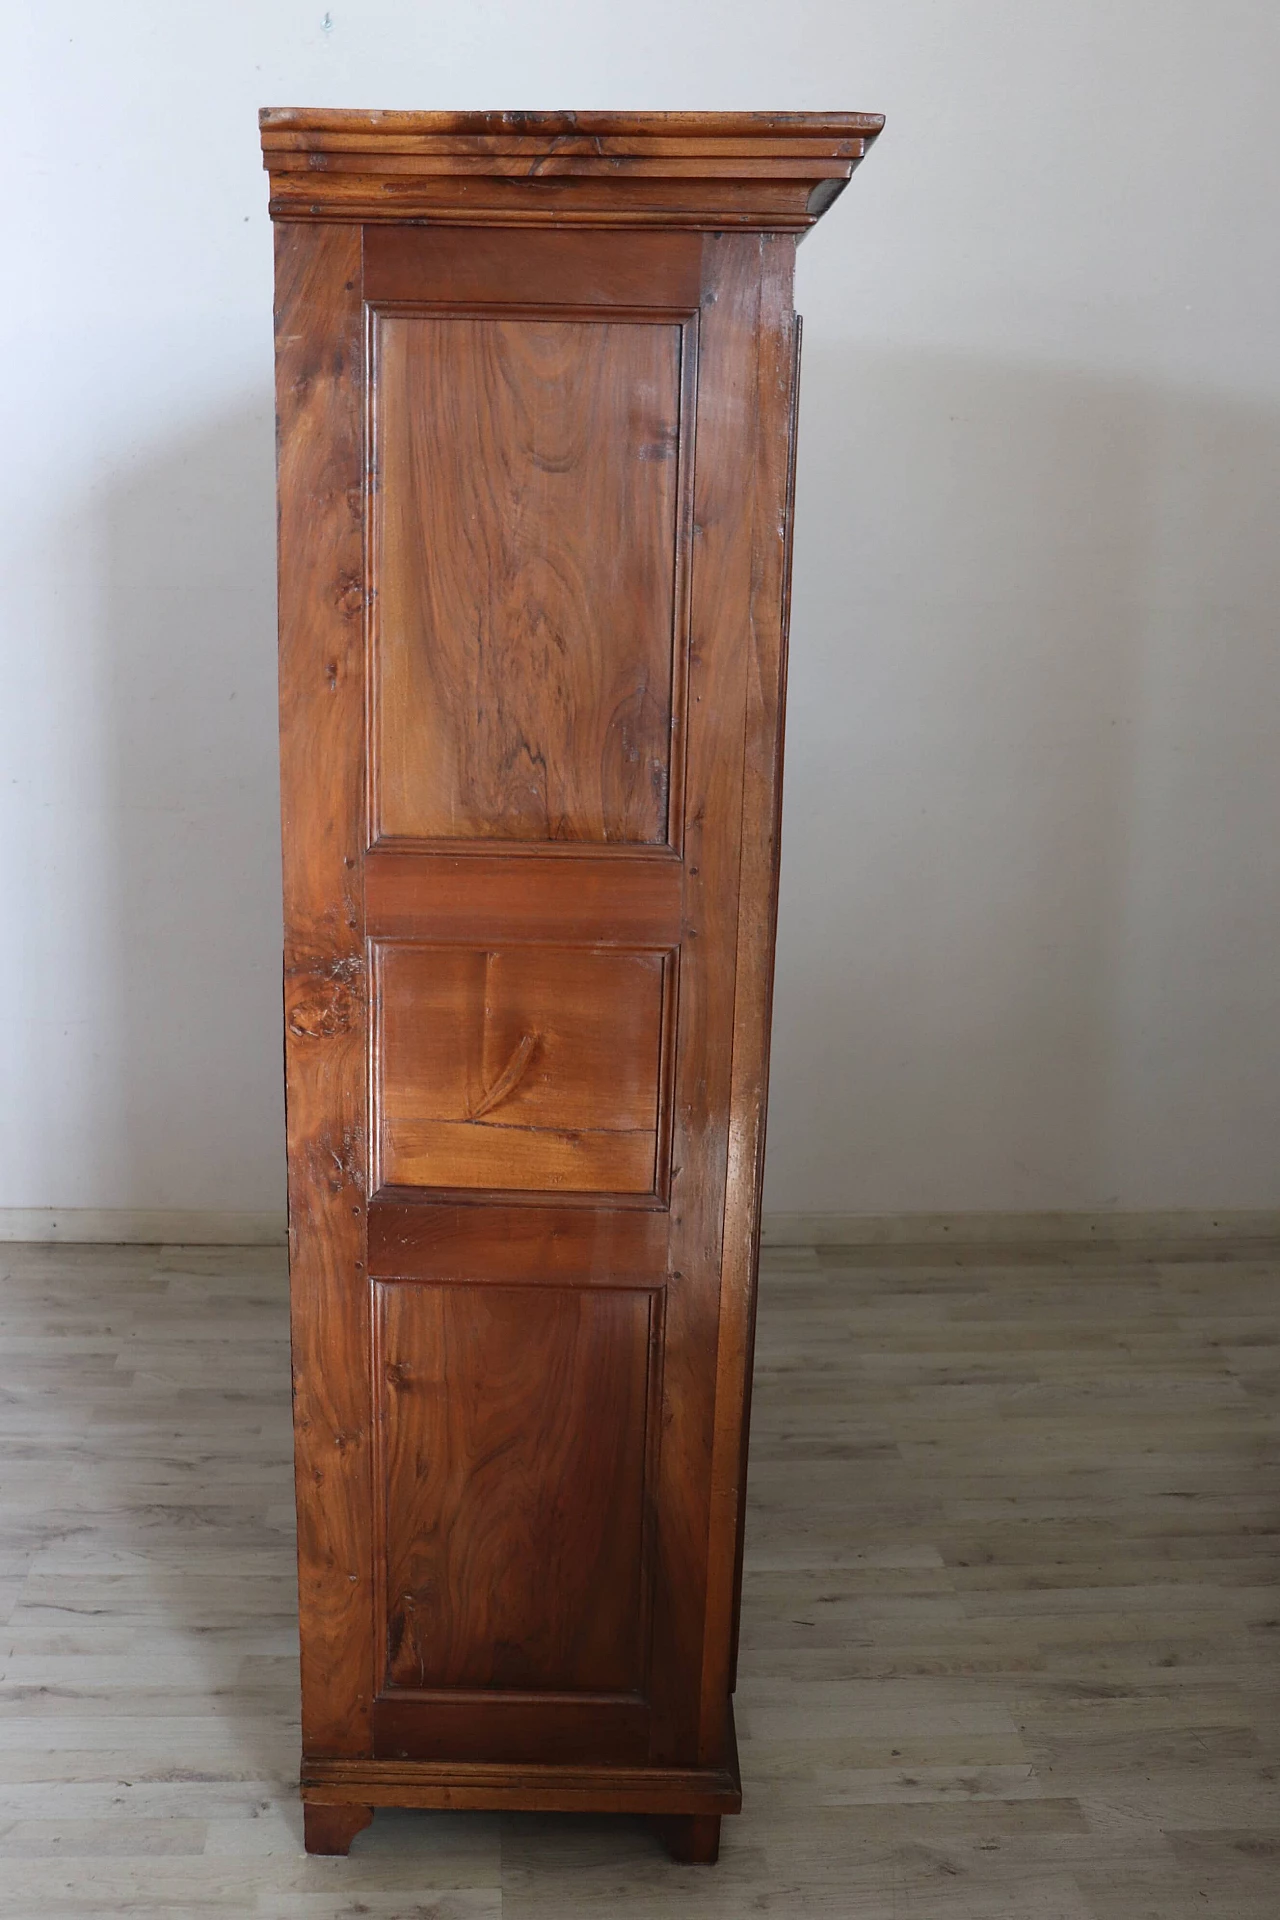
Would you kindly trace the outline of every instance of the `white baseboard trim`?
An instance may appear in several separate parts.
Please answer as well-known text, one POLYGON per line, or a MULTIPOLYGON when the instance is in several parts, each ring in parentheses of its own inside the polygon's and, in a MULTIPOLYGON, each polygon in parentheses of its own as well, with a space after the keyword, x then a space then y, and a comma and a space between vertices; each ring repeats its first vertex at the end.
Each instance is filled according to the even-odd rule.
POLYGON ((881 1214, 765 1213, 762 1222, 762 1244, 773 1247, 840 1246, 904 1246, 1119 1243, 1193 1241, 1241 1241, 1280 1240, 1280 1210, 1161 1210, 1126 1212, 981 1212, 881 1214))
MULTIPOLYGON (((768 1247, 998 1245, 1280 1240, 1280 1210, 1167 1210, 1136 1212, 982 1212, 883 1214, 765 1213, 762 1223, 762 1243, 768 1247)), ((0 1242, 60 1242, 105 1244, 284 1245, 287 1239, 285 1213, 187 1210, 0 1208, 0 1242)))
POLYGON ((228 1211, 49 1208, 0 1208, 0 1242, 57 1242, 107 1244, 234 1245, 283 1245, 287 1240, 285 1212, 232 1212, 228 1211))

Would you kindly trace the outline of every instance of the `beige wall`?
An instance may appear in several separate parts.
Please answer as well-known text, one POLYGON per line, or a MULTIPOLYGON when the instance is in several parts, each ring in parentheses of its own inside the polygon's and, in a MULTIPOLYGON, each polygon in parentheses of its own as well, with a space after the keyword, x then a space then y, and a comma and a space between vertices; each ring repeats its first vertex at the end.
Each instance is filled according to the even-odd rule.
POLYGON ((1256 3, 847 0, 842 4, 388 4, 88 5, 26 10, 9 68, 7 256, 19 287, 2 314, 17 391, 3 466, 6 567, 1 811, 7 917, 0 1207, 273 1209, 281 1196, 274 772, 270 248, 253 113, 259 104, 858 107, 890 115, 881 145, 802 253, 798 295, 807 320, 769 1200, 779 1210, 1275 1206, 1280 1128, 1277 483, 1280 478, 1280 168, 1273 120, 1280 14, 1256 3))

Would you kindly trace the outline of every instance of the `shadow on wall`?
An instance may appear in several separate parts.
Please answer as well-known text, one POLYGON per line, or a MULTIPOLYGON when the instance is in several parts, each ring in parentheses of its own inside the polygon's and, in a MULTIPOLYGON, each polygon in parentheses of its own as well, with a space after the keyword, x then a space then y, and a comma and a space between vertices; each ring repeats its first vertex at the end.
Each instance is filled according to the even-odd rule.
POLYGON ((181 437, 112 492, 104 509, 110 804, 115 812, 109 922, 99 933, 107 972, 117 986, 111 1049, 120 1066, 102 1155, 113 1164, 99 1183, 128 1207, 282 1212, 284 1202, 280 989, 281 940, 276 725, 274 418, 270 393, 215 423, 181 437))
MULTIPOLYGON (((768 1203, 783 1211, 1271 1204, 1277 1125, 1277 764, 1268 736, 1280 692, 1273 622, 1280 581, 1269 512, 1280 477, 1280 432, 1273 417, 1171 390, 991 363, 806 349, 768 1203)), ((96 979, 116 982, 115 1083, 99 1117, 102 1190, 121 1206, 261 1211, 283 1206, 272 425, 266 393, 134 470, 100 509, 106 544, 111 905, 90 963, 96 979)))
POLYGON ((766 1204, 780 1210, 865 1211, 1272 1205, 1280 1091, 1280 1012, 1274 956, 1280 933, 1280 782, 1270 734, 1280 692, 1280 550, 1270 521, 1280 479, 1280 426, 1273 414, 1174 389, 997 363, 806 347, 801 429, 782 895, 766 1204))

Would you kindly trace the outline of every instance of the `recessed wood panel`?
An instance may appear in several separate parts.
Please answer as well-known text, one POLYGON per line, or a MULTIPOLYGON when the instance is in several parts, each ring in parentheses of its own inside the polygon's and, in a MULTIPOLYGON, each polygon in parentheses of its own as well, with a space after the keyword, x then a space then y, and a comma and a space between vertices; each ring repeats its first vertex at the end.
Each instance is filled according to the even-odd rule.
POLYGON ((649 1291, 380 1284, 378 1378, 382 1431, 386 1646, 384 1684, 391 1689, 477 1688, 634 1693, 644 1686, 645 1477, 654 1296, 649 1291))
POLYGON ((382 312, 374 320, 374 783, 376 831, 382 836, 661 844, 667 841, 676 640, 682 327, 675 323, 382 312))
POLYGON ((378 1120, 381 1183, 385 1186, 650 1193, 656 1184, 667 962, 662 954, 546 947, 478 948, 388 944, 378 950, 376 973, 379 1017, 378 1120))

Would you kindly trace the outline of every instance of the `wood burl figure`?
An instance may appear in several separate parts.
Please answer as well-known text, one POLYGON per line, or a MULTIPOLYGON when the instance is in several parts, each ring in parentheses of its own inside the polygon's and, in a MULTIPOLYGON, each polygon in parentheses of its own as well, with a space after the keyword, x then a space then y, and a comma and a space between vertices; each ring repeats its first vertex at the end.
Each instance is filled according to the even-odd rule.
POLYGON ((836 197, 882 125, 864 114, 368 113, 285 109, 260 116, 275 232, 288 1163, 306 1847, 343 1853, 377 1806, 630 1811, 653 1818, 677 1859, 711 1861, 741 1794, 732 1715, 778 855, 779 795, 799 326, 791 303, 795 244, 836 197))

